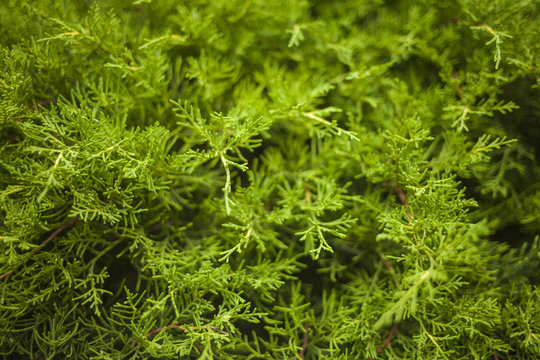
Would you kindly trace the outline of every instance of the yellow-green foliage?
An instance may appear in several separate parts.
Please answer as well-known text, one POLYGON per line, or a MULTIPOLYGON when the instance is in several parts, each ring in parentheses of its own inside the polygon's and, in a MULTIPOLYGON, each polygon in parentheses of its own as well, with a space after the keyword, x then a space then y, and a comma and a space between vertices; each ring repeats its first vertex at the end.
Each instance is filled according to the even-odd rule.
POLYGON ((540 359, 540 292, 539 288, 540 172, 536 159, 540 154, 540 3, 536 0, 335 0, 44 0, 0 1, 0 356, 9 359, 540 359))

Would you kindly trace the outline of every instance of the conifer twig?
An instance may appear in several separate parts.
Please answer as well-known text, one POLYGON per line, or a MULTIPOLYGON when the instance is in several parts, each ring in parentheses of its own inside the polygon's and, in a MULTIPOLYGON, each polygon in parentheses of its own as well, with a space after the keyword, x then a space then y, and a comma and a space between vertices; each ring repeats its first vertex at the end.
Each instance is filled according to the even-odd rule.
MULTIPOLYGON (((396 322, 393 326, 386 338, 381 345, 376 350, 376 355, 382 352, 386 346, 390 344, 393 337, 398 329, 399 322, 396 322)), ((396 187, 395 190, 399 200, 404 207, 408 207, 409 205, 404 192, 401 188, 396 187)), ((386 258, 380 254, 383 261, 389 270, 393 273, 393 268, 386 258)), ((409 220, 412 220, 412 215, 409 209, 407 208, 406 213, 409 220)), ((415 234, 413 234, 414 239, 417 240, 415 234)), ((374 360, 370 356, 369 360, 374 360)))
MULTIPOLYGON (((200 327, 192 326, 186 326, 170 324, 169 326, 157 328, 149 332, 145 335, 148 339, 149 338, 159 333, 164 330, 168 330, 173 329, 184 331, 205 329, 212 330, 225 335, 229 335, 229 333, 217 327, 213 326, 204 326, 200 327)), ((133 344, 137 343, 139 341, 136 339, 134 339, 130 342, 133 344)))
POLYGON ((304 359, 306 350, 308 345, 309 337, 308 332, 309 326, 308 324, 304 324, 304 327, 305 331, 303 337, 303 342, 301 352, 300 350, 299 356, 302 360, 304 359))
MULTIPOLYGON (((35 249, 29 254, 27 258, 24 262, 25 262, 31 258, 57 236, 64 230, 76 222, 81 218, 78 215, 73 218, 65 222, 50 235, 47 239, 42 242, 40 246, 35 249)), ((7 277, 13 273, 21 264, 19 264, 13 269, 1 275, 0 276, 0 280, 1 280, 7 277)))
MULTIPOLYGON (((36 109, 37 106, 41 106, 46 105, 53 103, 55 103, 58 101, 55 99, 48 99, 46 100, 38 101, 28 109, 31 113, 32 112, 36 109)), ((20 136, 16 136, 15 138, 10 141, 10 144, 14 144, 19 138, 20 140, 20 136)), ((20 122, 20 118, 19 117, 14 119, 16 122, 20 122)))
MULTIPOLYGON (((395 187, 395 191, 402 205, 407 208, 406 210, 406 214, 409 220, 412 221, 412 215, 409 209, 408 208, 409 204, 406 198, 404 191, 400 188, 395 187)), ((416 235, 413 230, 413 237, 416 242, 418 242, 417 236, 416 235)))

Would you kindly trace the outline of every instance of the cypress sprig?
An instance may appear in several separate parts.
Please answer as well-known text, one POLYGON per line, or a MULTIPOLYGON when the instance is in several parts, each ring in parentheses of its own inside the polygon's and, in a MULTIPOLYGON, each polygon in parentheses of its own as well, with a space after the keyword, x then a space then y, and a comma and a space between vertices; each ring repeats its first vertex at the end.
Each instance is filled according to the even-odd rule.
POLYGON ((1 1, 0 6, 0 358, 13 359, 540 359, 540 243, 539 99, 540 5, 535 0, 377 1, 95 0, 81 1, 1 1))

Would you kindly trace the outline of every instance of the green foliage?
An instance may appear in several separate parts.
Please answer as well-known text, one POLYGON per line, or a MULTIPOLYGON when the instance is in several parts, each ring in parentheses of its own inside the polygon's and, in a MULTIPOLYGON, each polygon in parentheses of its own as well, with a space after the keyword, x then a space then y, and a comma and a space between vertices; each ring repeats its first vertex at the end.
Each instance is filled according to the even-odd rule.
POLYGON ((532 0, 377 1, 154 0, 6 1, 0 3, 0 357, 15 359, 540 359, 540 172, 537 162, 540 140, 540 2, 532 0))

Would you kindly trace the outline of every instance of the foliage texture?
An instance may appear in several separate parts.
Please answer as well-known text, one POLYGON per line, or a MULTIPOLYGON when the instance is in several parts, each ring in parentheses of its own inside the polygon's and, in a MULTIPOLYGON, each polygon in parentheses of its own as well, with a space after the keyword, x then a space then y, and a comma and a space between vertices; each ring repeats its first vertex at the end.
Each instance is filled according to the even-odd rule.
POLYGON ((540 70, 540 3, 535 0, 342 0, 153 0, 0 1, 0 356, 9 359, 540 359, 540 291, 538 284, 540 217, 540 70))

